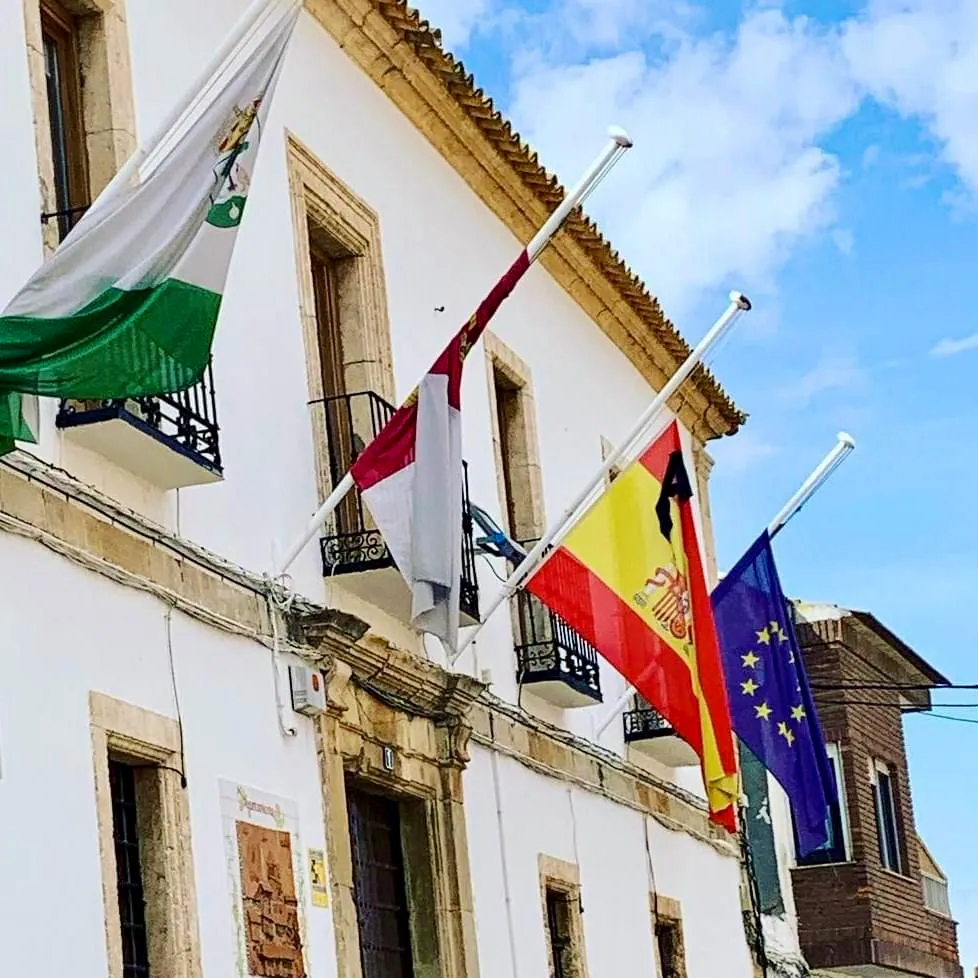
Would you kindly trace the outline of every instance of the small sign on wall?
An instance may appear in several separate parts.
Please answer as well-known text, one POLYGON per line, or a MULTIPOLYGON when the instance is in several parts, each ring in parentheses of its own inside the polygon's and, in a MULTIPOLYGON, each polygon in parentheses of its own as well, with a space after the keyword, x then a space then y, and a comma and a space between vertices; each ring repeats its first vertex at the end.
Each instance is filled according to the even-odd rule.
POLYGON ((329 904, 325 857, 323 851, 310 849, 308 853, 309 857, 309 864, 311 895, 312 906, 320 908, 328 908, 329 904))

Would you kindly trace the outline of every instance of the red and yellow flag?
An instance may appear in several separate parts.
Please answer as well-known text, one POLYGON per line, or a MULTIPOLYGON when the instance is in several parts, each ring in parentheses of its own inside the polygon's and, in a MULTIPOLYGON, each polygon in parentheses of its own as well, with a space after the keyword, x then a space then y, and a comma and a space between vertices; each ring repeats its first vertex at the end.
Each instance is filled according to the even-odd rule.
POLYGON ((590 508, 529 581, 526 587, 588 640, 700 756, 711 820, 735 832, 738 785, 733 736, 711 605, 705 579, 690 500, 692 492, 683 462, 678 426, 674 421, 590 508))

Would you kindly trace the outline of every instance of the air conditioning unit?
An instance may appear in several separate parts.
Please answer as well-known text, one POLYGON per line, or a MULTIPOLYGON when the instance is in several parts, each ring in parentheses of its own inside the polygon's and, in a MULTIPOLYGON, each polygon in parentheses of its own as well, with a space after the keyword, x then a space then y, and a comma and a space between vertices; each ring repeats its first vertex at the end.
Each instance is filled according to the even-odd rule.
POLYGON ((293 709, 300 714, 313 717, 321 715, 326 712, 326 692, 324 679, 320 671, 303 664, 289 666, 289 674, 293 709))

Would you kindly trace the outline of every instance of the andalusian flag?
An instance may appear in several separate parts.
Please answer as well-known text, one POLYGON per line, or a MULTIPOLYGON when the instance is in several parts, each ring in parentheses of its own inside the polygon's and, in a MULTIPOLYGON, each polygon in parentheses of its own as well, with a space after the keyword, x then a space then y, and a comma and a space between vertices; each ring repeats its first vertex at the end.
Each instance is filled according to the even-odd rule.
POLYGON ((259 34, 238 51, 237 61, 221 68, 191 114, 149 156, 157 162, 137 185, 96 203, 56 251, 0 315, 0 451, 13 449, 13 438, 36 439, 18 393, 78 399, 109 399, 155 395, 185 389, 198 381, 207 365, 230 262, 245 206, 263 124, 302 3, 285 1, 268 15, 259 34))
POLYGON ((674 421, 589 509, 529 581, 526 587, 588 640, 700 756, 711 819, 734 832, 736 827, 735 814, 739 796, 733 736, 709 593, 706 586, 691 504, 692 491, 683 460, 678 427, 674 421))

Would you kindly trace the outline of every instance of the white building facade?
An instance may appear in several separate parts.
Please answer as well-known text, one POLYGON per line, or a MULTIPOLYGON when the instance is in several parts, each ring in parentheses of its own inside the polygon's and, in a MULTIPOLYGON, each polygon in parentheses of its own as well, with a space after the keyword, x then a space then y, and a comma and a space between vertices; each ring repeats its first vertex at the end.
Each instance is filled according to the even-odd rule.
MULTIPOLYGON (((625 686, 582 641, 536 606, 496 614, 455 670, 405 624, 405 592, 368 519, 353 498, 292 567, 291 599, 270 611, 266 575, 352 459, 544 219, 561 193, 412 12, 398 0, 307 0, 272 108, 226 291, 210 374, 195 392, 153 402, 41 404, 41 439, 0 461, 0 611, 5 628, 0 705, 0 891, 4 973, 94 976, 426 976, 647 975, 748 978, 755 971, 744 928, 738 843, 709 824, 693 758, 642 709, 595 744, 594 730, 625 686), (321 714, 296 713, 293 687, 305 680, 321 714)), ((685 346, 653 301, 592 227, 577 218, 504 306, 467 365, 462 407, 469 498, 517 540, 538 538, 683 357, 685 346)), ((151 132, 226 36, 244 4, 237 0, 11 0, 0 7, 0 104, 5 142, 0 189, 0 303, 11 297, 146 133, 151 132)), ((708 440, 736 431, 742 416, 706 374, 673 403, 696 474, 698 509, 707 562, 715 574, 707 497, 708 440)), ((508 565, 477 552, 478 525, 469 532, 466 599, 471 622, 495 594, 508 565)))

